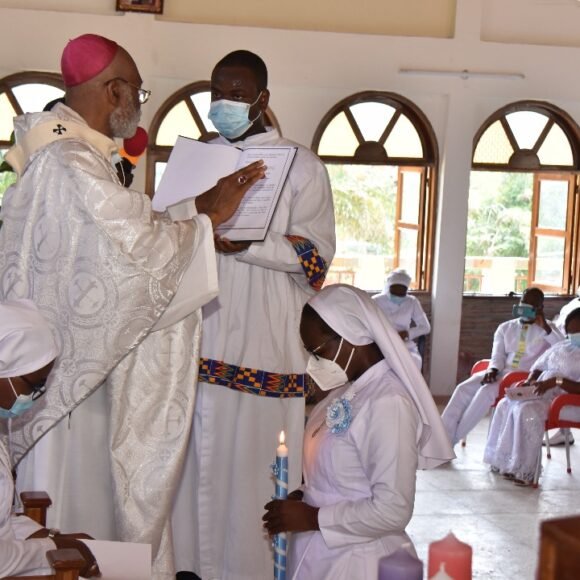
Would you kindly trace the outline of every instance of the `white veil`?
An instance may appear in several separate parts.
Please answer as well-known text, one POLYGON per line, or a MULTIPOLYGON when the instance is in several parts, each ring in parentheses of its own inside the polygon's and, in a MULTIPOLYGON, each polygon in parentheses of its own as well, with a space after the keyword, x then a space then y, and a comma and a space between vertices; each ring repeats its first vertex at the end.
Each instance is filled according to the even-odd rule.
POLYGON ((348 285, 337 284, 326 287, 309 300, 309 304, 332 329, 352 344, 359 346, 376 343, 393 371, 405 386, 419 413, 423 427, 419 442, 419 455, 418 468, 429 469, 453 459, 455 455, 443 426, 440 416, 427 385, 404 344, 376 303, 364 291, 348 285))

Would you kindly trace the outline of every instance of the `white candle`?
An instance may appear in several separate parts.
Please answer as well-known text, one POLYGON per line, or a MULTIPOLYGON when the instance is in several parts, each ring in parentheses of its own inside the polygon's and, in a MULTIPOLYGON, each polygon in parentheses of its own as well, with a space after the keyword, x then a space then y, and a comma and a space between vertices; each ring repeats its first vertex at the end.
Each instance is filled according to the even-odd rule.
POLYGON ((288 457, 288 449, 286 445, 285 444, 285 435, 284 431, 281 431, 279 437, 279 446, 277 447, 276 454, 277 457, 288 457))
MULTIPOLYGON (((283 500, 287 499, 288 491, 288 449, 285 443, 285 435, 283 430, 279 437, 279 445, 276 450, 276 460, 274 465, 275 485, 275 493, 274 498, 283 500)), ((273 543, 274 551, 274 580, 286 580, 286 570, 287 540, 286 533, 280 533, 275 536, 273 543)))

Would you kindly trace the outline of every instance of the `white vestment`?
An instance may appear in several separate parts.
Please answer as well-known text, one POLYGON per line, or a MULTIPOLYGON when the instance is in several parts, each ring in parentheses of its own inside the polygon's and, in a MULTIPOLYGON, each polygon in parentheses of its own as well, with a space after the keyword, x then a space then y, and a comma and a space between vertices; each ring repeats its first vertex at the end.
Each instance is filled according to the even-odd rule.
POLYGON ((499 384, 504 376, 512 370, 528 371, 539 356, 552 346, 564 338, 552 323, 548 323, 553 331, 549 334, 537 324, 524 325, 517 319, 512 319, 499 325, 494 335, 491 359, 488 369, 495 368, 499 371, 495 382, 481 385, 482 380, 487 371, 476 373, 458 385, 442 414, 442 420, 451 442, 454 445, 468 434, 486 414, 498 396, 499 384), (525 334, 525 351, 518 354, 523 330, 525 334))
POLYGON ((56 549, 55 544, 49 538, 43 539, 26 540, 26 538, 42 527, 25 516, 17 516, 12 513, 12 506, 14 495, 14 485, 9 457, 6 447, 0 441, 0 578, 15 575, 47 575, 53 573, 46 558, 46 551, 56 549))
MULTIPOLYGON (((512 474, 518 479, 533 480, 545 430, 545 423, 552 400, 557 396, 566 392, 558 387, 547 391, 541 398, 530 400, 518 401, 504 398, 498 405, 492 421, 484 454, 484 461, 504 473, 512 474)), ((545 352, 533 365, 532 370, 543 371, 538 380, 546 380, 558 376, 580 383, 580 348, 571 344, 568 339, 555 345, 545 352)), ((563 420, 580 421, 580 408, 572 406, 562 408, 560 415, 563 420)))
POLYGON ((429 321, 420 303, 416 297, 410 295, 406 295, 401 303, 397 304, 390 299, 388 292, 377 295, 373 297, 383 312, 387 317, 397 332, 408 331, 408 339, 404 342, 418 368, 421 369, 422 365, 422 359, 417 346, 415 339, 421 336, 429 334, 431 329, 429 321))
POLYGON ((412 542, 404 531, 413 514, 421 421, 414 403, 399 379, 384 360, 373 366, 353 383, 334 390, 312 410, 305 432, 303 469, 304 475, 303 502, 320 507, 318 518, 320 530, 290 535, 289 578, 296 580, 372 580, 378 577, 378 559, 393 552, 403 544, 412 542), (342 397, 350 399, 353 421, 345 432, 333 434, 325 423, 327 407, 342 397))
MULTIPOLYGON (((303 305, 321 284, 334 254, 335 238, 332 196, 326 169, 320 160, 306 148, 298 146, 297 154, 277 206, 265 241, 252 243, 246 251, 234 254, 218 254, 219 296, 204 308, 202 356, 192 439, 173 515, 177 570, 193 571, 205 580, 256 580, 273 576, 272 544, 262 528, 263 507, 273 495, 274 487, 270 466, 274 460, 280 431, 285 430, 289 452, 290 489, 299 487, 301 480, 301 454, 304 423, 304 375, 307 359, 299 335, 299 321, 303 305)), ((236 147, 297 145, 272 130, 235 143, 236 147)))
POLYGON ((187 289, 193 301, 172 306, 180 280, 200 261, 208 267, 195 270, 205 293, 213 259, 213 232, 207 215, 174 224, 165 216, 153 216, 148 197, 120 186, 111 158, 115 143, 87 126, 82 118, 64 105, 58 105, 49 113, 28 114, 15 120, 16 144, 9 159, 21 176, 4 197, 0 235, 0 299, 29 298, 35 302, 54 331, 61 353, 50 375, 46 393, 25 416, 12 422, 11 453, 19 465, 18 489, 46 490, 55 502, 48 521, 70 531, 92 531, 100 538, 152 544, 155 579, 174 577, 169 518, 170 506, 183 462, 193 414, 196 365, 191 356, 199 344, 200 316, 196 285, 187 289))

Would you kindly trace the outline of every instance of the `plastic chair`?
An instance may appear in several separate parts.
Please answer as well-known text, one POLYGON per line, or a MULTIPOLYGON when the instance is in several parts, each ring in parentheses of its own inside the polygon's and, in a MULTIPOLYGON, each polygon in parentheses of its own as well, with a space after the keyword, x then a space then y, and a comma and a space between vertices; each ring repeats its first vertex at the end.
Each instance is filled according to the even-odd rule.
MULTIPOLYGON (((551 459, 548 430, 555 428, 580 428, 580 422, 571 421, 560 419, 560 413, 563 407, 570 406, 575 406, 580 407, 580 395, 574 394, 561 394, 554 398, 551 404, 545 429, 545 438, 546 442, 547 458, 551 459)), ((565 439, 565 446, 567 462, 567 473, 571 473, 570 449, 569 440, 569 432, 566 430, 565 439)))
POLYGON ((474 363, 471 370, 470 375, 472 375, 478 372, 485 370, 489 367, 489 363, 491 362, 491 359, 481 359, 474 363))
MULTIPOLYGON (((475 373, 483 371, 487 369, 492 359, 482 359, 475 362, 470 372, 470 376, 473 376, 475 373)), ((466 446, 467 438, 465 437, 461 442, 461 446, 464 447, 466 446)))
MULTIPOLYGON (((5 577, 4 580, 78 580, 80 571, 86 563, 77 549, 55 549, 47 552, 47 558, 55 573, 53 575, 33 576, 13 576, 5 577)), ((44 527, 46 523, 46 512, 48 508, 52 503, 49 496, 44 492, 24 492, 20 495, 22 502, 25 516, 29 517, 44 527)))
POLYGON ((492 406, 492 416, 496 406, 505 396, 505 392, 509 387, 513 386, 517 386, 517 383, 523 382, 529 375, 529 371, 522 371, 514 370, 516 371, 511 371, 504 376, 499 385, 498 393, 498 397, 492 406))

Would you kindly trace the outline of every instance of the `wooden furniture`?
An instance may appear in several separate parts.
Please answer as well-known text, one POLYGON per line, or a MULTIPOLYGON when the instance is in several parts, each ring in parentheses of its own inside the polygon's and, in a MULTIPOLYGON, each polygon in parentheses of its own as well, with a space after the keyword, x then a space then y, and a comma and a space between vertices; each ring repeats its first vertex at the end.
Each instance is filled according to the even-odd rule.
POLYGON ((577 580, 580 576, 580 521, 580 517, 576 516, 559 519, 544 521, 541 526, 540 550, 537 580, 577 580))
MULTIPOLYGON (((5 577, 4 580, 78 580, 80 571, 86 563, 77 549, 63 549, 59 550, 55 549, 47 552, 47 558, 49 563, 54 570, 54 575, 32 576, 5 577)), ((52 503, 50 497, 44 492, 24 492, 20 495, 24 509, 24 515, 31 518, 42 526, 46 526, 46 513, 48 508, 52 503)))

